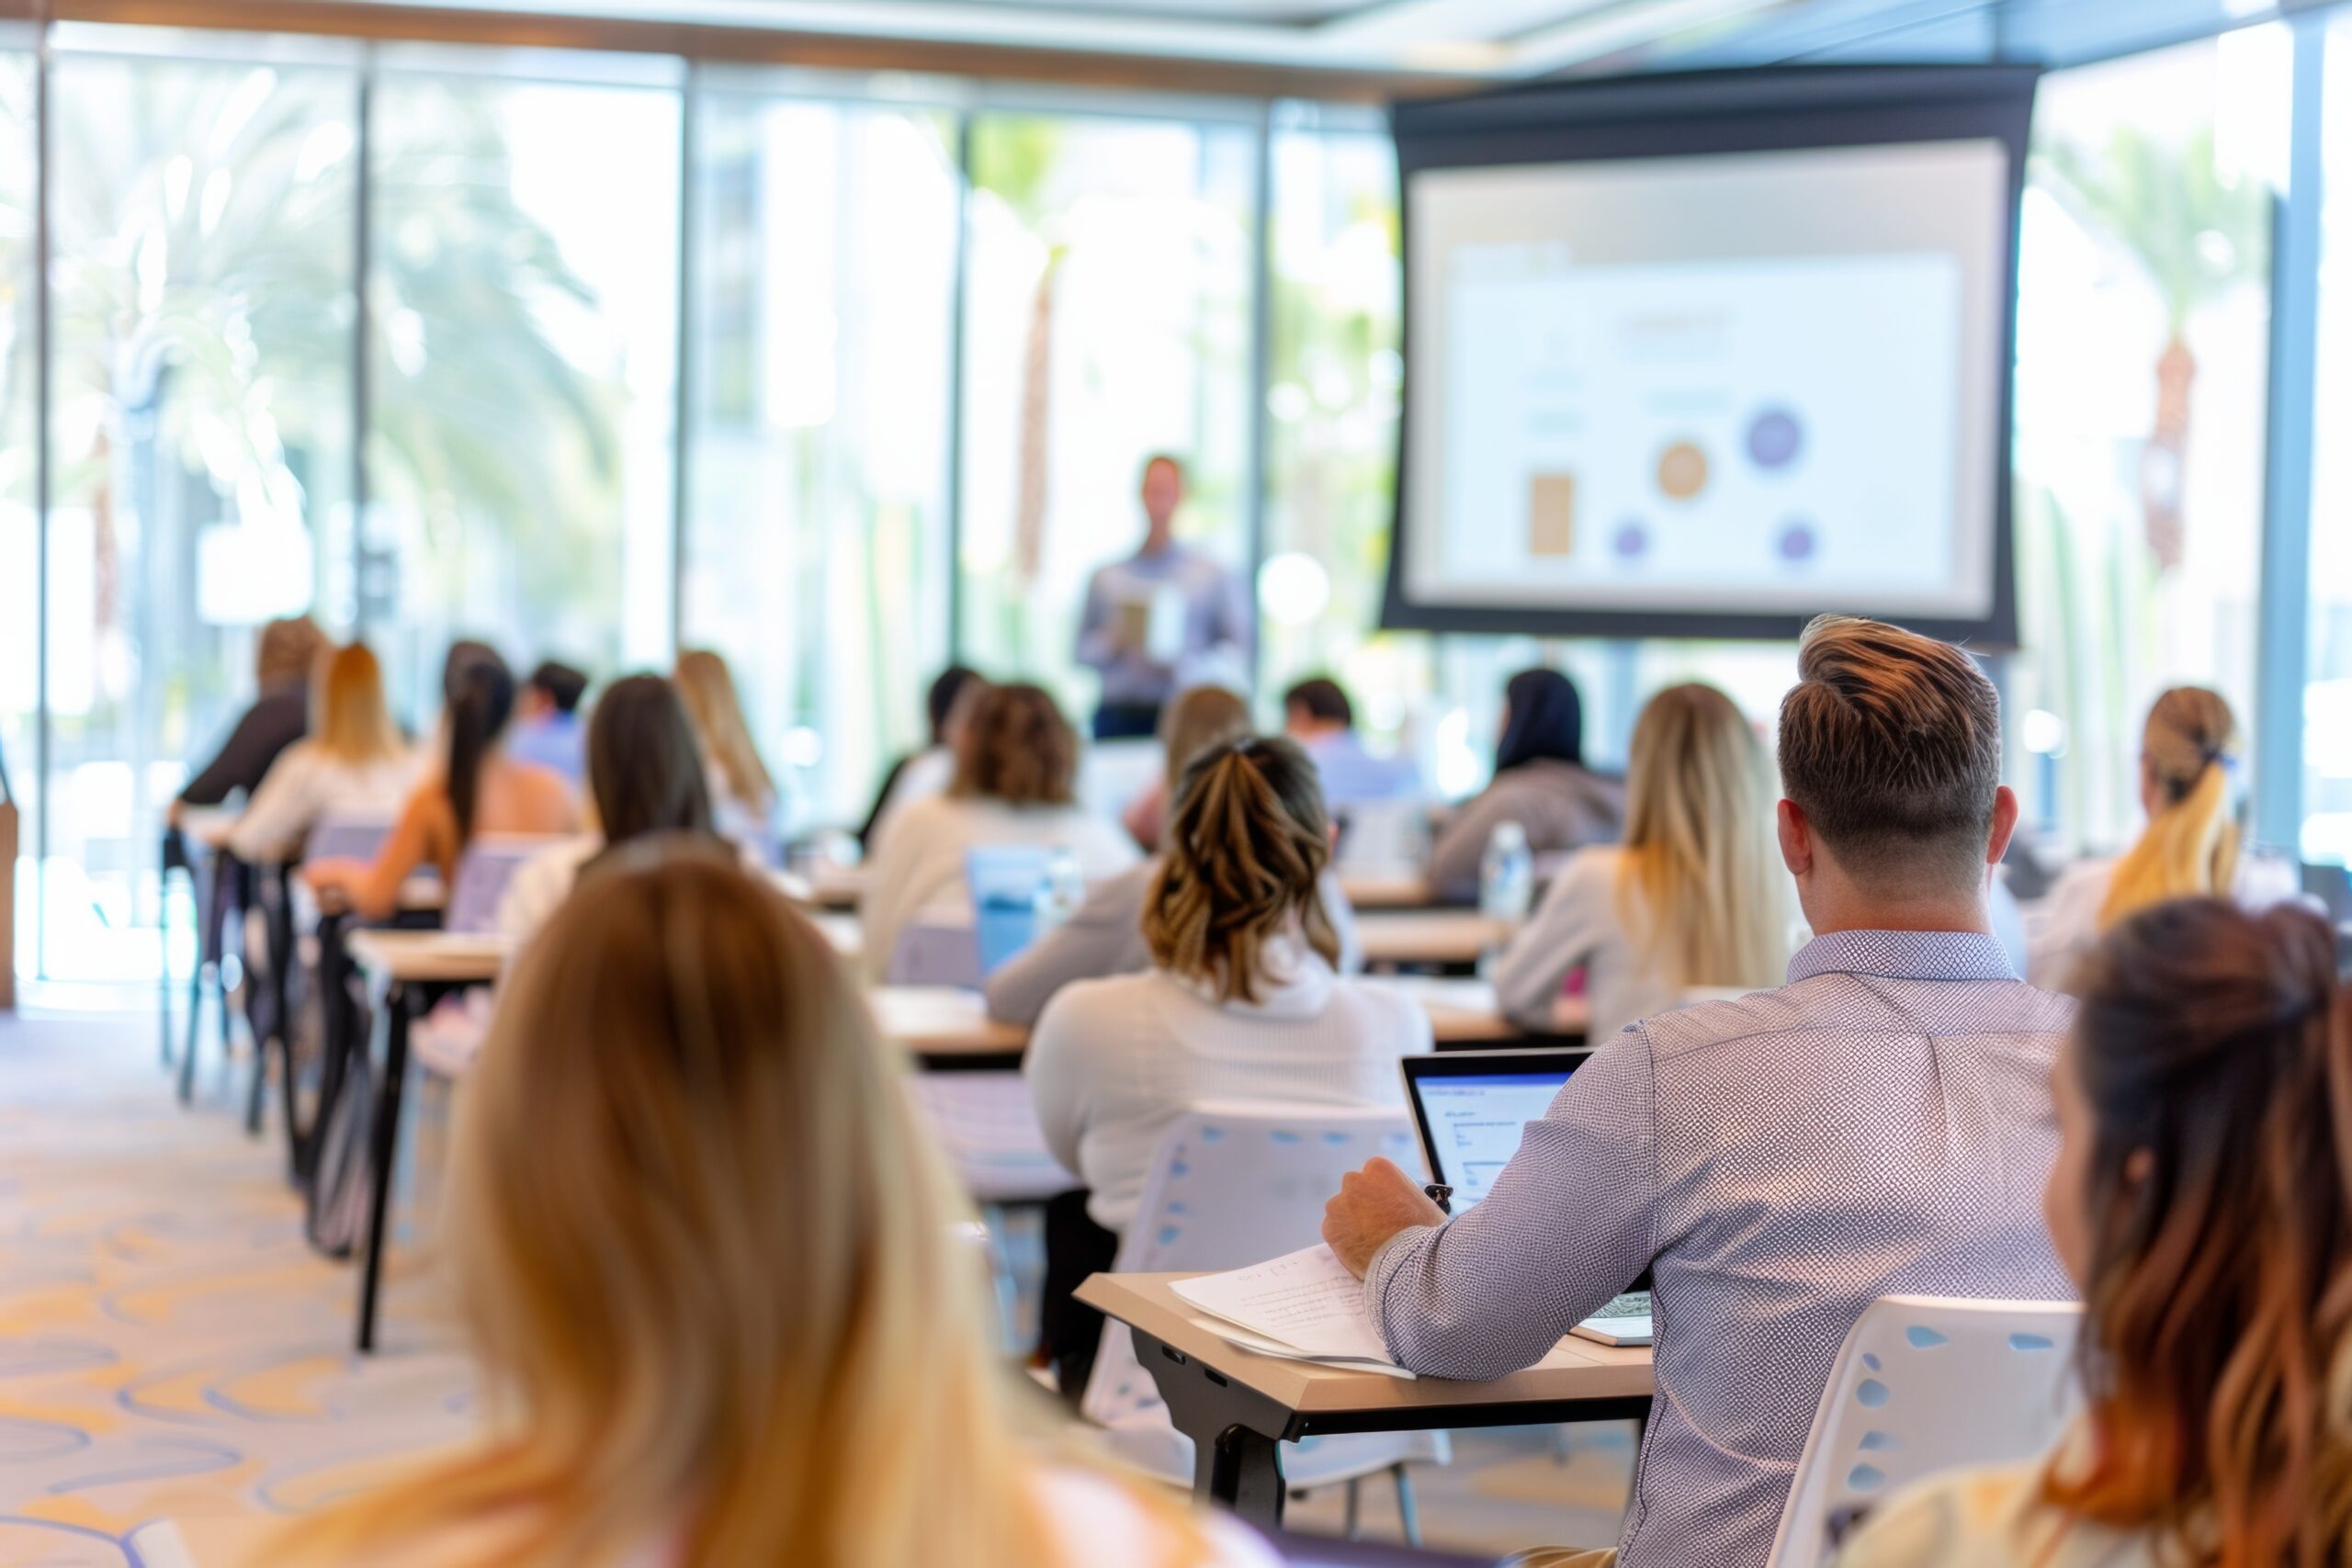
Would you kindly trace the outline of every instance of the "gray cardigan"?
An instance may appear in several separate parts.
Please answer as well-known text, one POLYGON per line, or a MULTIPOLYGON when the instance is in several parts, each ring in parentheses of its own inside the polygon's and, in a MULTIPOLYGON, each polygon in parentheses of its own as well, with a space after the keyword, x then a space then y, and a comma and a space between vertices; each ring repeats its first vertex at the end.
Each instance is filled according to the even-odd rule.
POLYGON ((1485 791, 1460 807, 1434 836, 1428 870, 1429 879, 1440 898, 1449 902, 1473 902, 1478 897, 1481 859, 1495 827, 1504 820, 1517 820, 1525 830, 1530 847, 1537 856, 1564 853, 1593 844, 1617 842, 1623 835, 1625 802, 1623 783, 1559 760, 1540 758, 1498 774, 1485 791))

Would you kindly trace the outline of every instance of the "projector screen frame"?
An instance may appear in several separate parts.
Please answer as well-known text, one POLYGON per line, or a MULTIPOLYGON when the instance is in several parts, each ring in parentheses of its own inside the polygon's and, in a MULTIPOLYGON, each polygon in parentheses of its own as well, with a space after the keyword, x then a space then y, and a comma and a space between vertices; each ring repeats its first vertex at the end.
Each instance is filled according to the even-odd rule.
MULTIPOLYGON (((1410 270, 1413 176, 1419 172, 1973 141, 1996 141, 2007 155, 2007 243, 2002 247, 2001 368, 1994 438, 1992 600, 1984 617, 1885 616, 1920 633, 1992 651, 2018 647, 2013 453, 2020 216, 2039 66, 1964 65, 1808 65, 1675 73, 1523 85, 1462 97, 1398 103, 1389 110, 1397 159, 1406 391, 1396 422, 1394 504, 1380 629, 1614 639, 1647 637, 1764 641, 1793 640, 1811 618, 1810 613, 1638 610, 1430 604, 1412 599, 1406 585, 1412 377, 1418 373, 1410 270)), ((1822 609, 1870 613, 1867 604, 1825 604, 1822 609)))

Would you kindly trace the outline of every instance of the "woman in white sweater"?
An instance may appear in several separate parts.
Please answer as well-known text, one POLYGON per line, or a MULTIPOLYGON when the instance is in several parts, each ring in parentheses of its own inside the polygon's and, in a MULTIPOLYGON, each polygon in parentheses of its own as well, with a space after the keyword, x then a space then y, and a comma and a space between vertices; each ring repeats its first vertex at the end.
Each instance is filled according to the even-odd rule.
POLYGON ((927 914, 955 924, 973 919, 965 860, 971 848, 993 845, 1037 845, 1069 851, 1089 885, 1114 876, 1137 862, 1139 852, 1116 823, 1088 814, 1077 802, 1078 738, 1047 693, 1032 683, 991 686, 977 699, 957 737, 957 772, 947 794, 910 803, 890 819, 874 855, 861 909, 865 973, 876 983, 888 976, 899 940, 927 914))
POLYGON ((232 852, 251 863, 298 856, 309 833, 323 818, 339 813, 380 813, 388 823, 397 814, 414 784, 417 759, 388 713, 379 662, 366 645, 356 642, 334 649, 311 684, 312 711, 309 737, 287 748, 271 764, 238 820, 229 842, 232 852))
MULTIPOLYGON (((1094 1224, 1119 1234, 1133 1221, 1148 1173, 1166 1129, 1188 1106, 1210 1099, 1255 1099, 1350 1107, 1402 1103, 1397 1058, 1433 1047, 1428 1014, 1411 998, 1340 977, 1333 969, 1340 944, 1317 891, 1332 844, 1314 766, 1293 741, 1254 738, 1197 756, 1178 790, 1160 870, 1145 905, 1142 930, 1155 965, 1148 973, 1070 984, 1048 1004, 1032 1036, 1024 1065, 1046 1145, 1090 1190, 1085 1210, 1094 1224)), ((1082 1323, 1056 1304, 1050 1347, 1069 1395, 1080 1389, 1092 1358, 1082 1323)))
POLYGON ((1512 940, 1494 972, 1498 1000, 1505 1015, 1532 1029, 1547 1029, 1566 976, 1581 967, 1590 1007, 1589 1037, 1598 1043, 1639 1019, 1674 1009, 1695 988, 1765 988, 1782 983, 1792 929, 1787 884, 1773 846, 1773 781, 1761 747, 1735 704, 1713 687, 1694 683, 1668 688, 1650 700, 1635 728, 1628 778, 1629 813, 1624 845, 1580 850, 1564 865, 1532 919, 1512 940))

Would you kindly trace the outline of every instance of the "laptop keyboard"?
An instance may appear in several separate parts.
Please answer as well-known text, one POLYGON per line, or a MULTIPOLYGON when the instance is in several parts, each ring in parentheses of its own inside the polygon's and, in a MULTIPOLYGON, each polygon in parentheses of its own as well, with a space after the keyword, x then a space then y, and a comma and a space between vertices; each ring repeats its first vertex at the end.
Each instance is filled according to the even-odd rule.
POLYGON ((1651 1294, 1646 1292, 1634 1292, 1619 1295, 1602 1308, 1590 1315, 1589 1321, 1650 1317, 1652 1314, 1651 1294))

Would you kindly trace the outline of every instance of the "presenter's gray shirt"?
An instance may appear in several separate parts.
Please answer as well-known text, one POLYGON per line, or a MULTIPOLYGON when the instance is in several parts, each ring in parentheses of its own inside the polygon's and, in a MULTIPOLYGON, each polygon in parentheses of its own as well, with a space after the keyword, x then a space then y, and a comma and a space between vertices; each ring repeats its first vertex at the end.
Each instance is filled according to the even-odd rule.
POLYGON ((1369 1313, 1398 1362, 1423 1375, 1485 1381, 1535 1363, 1573 1326, 1650 1269, 1654 1277, 1656 1393, 1624 1527, 1620 1568, 1765 1568, 1793 1473, 1841 1343, 1867 1304, 1890 1292, 2001 1299, 2069 1299, 2073 1293, 2044 1232, 2041 1196, 2058 1145, 2048 1077, 2073 1005, 2017 980, 2003 947, 1990 935, 1862 931, 1819 937, 1795 955, 1784 988, 1665 1014, 1626 1029, 1573 1075, 1480 1202, 1443 1224, 1405 1230, 1374 1258, 1365 1284, 1369 1313))
POLYGON ((1076 649, 1078 660, 1101 674, 1101 701, 1106 705, 1161 705, 1189 685, 1204 683, 1247 686, 1252 632, 1248 599, 1237 576, 1214 558, 1181 543, 1154 553, 1143 552, 1100 568, 1090 581, 1076 649), (1116 637, 1124 605, 1147 605, 1168 588, 1182 596, 1182 645, 1165 664, 1140 651, 1120 652, 1116 637))

